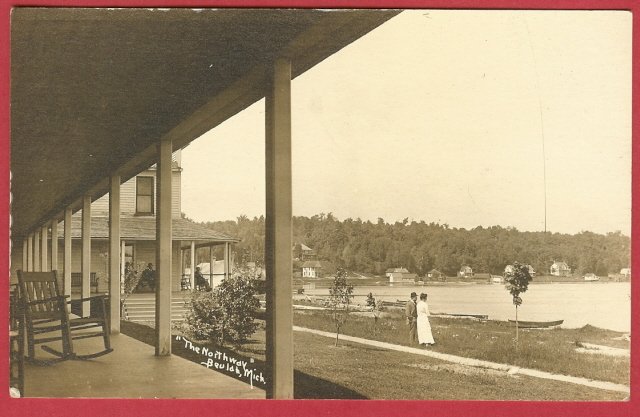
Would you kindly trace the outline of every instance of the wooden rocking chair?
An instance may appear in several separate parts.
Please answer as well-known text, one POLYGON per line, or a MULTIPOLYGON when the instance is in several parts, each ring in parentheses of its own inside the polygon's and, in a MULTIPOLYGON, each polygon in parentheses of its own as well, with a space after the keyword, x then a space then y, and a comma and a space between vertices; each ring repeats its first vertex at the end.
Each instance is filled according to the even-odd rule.
POLYGON ((70 318, 67 306, 71 302, 59 290, 56 271, 46 272, 26 272, 18 270, 19 289, 25 318, 27 338, 27 360, 39 364, 46 365, 69 359, 91 359, 104 355, 113 351, 110 345, 110 326, 105 301, 106 296, 94 296, 73 301, 76 302, 91 301, 92 309, 90 317, 70 318), (93 337, 103 337, 105 349, 99 352, 85 355, 75 354, 72 340, 89 338, 93 337), (53 341, 62 341, 62 352, 45 345, 41 346, 43 350, 57 357, 53 359, 35 359, 35 345, 53 341), (86 331, 93 328, 100 328, 100 331, 86 331))

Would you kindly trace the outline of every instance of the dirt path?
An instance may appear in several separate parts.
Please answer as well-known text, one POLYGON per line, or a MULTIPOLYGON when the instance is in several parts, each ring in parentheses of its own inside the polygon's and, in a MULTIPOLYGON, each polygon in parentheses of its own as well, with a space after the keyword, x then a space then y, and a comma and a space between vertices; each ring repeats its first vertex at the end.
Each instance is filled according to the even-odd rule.
MULTIPOLYGON (((448 362, 474 367, 494 370, 504 372, 512 375, 516 374, 577 384, 594 388, 625 393, 629 395, 630 391, 629 386, 603 381, 593 380, 585 378, 562 375, 526 368, 521 368, 516 366, 463 357, 417 348, 410 347, 345 335, 341 335, 340 338, 347 341, 364 344, 381 348, 426 356, 448 362)), ((295 326, 294 331, 299 331, 306 332, 325 337, 335 338, 335 333, 295 326)))

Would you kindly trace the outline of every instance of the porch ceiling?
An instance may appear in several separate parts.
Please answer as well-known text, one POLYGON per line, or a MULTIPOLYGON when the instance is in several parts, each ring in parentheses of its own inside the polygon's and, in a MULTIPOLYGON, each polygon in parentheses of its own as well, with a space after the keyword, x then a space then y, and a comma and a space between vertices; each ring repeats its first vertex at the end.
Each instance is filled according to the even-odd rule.
POLYGON ((264 96, 268 71, 276 59, 283 56, 292 59, 292 77, 297 76, 395 15, 399 11, 353 10, 338 11, 243 9, 170 10, 118 9, 15 8, 11 18, 11 104, 12 236, 19 239, 70 206, 78 210, 81 196, 88 193, 97 198, 107 193, 107 176, 118 172, 124 181, 155 162, 154 145, 164 137, 172 136, 176 150, 264 96))

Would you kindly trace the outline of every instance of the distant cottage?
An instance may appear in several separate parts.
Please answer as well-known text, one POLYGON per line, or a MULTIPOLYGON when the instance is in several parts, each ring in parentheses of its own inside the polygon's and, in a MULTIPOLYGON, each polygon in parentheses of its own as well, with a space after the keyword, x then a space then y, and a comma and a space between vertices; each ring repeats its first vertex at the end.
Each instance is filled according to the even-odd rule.
POLYGON ((444 278, 446 278, 444 273, 436 269, 431 269, 427 274, 427 278, 429 279, 436 280, 440 280, 444 278))
POLYGON ((293 248, 293 253, 295 261, 296 260, 304 261, 308 260, 312 260, 316 258, 316 252, 312 249, 303 243, 296 243, 293 248))
POLYGON ((599 281, 599 277, 596 274, 592 273, 588 273, 583 276, 584 281, 599 281))
POLYGON ((553 276, 570 276, 571 274, 571 269, 566 262, 559 262, 555 261, 551 266, 550 269, 550 274, 553 276))
POLYGON ((335 273, 336 269, 335 265, 328 261, 309 260, 302 263, 302 278, 320 278, 324 276, 330 275, 335 273))
POLYGON ((400 268, 390 268, 386 270, 385 274, 387 278, 391 278, 391 274, 398 273, 402 274, 404 273, 408 274, 409 272, 406 268, 402 267, 400 268))
POLYGON ((389 283, 414 283, 417 277, 416 273, 410 273, 406 268, 403 267, 399 268, 393 268, 387 269, 386 274, 387 278, 389 279, 389 283))
MULTIPOLYGON (((514 272, 514 268, 513 265, 507 265, 504 270, 504 274, 506 277, 506 275, 514 272)), ((535 277, 536 273, 534 269, 531 265, 527 265, 528 269, 528 271, 531 277, 535 277)))
POLYGON ((470 266, 464 265, 466 266, 462 266, 458 273, 458 277, 466 278, 470 278, 474 276, 474 274, 472 269, 470 266))
POLYGON ((322 270, 322 264, 318 261, 306 261, 302 266, 302 276, 305 278, 317 278, 321 276, 322 270))

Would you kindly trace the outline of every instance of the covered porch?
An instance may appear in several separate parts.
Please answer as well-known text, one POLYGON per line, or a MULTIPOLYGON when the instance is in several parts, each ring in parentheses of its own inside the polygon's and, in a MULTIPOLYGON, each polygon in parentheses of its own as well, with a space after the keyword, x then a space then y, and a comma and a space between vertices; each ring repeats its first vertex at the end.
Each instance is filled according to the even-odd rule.
MULTIPOLYGON (((71 281, 72 214, 82 209, 80 247, 83 298, 90 294, 92 231, 91 202, 108 194, 109 204, 106 264, 112 335, 120 341, 114 353, 93 363, 69 362, 47 369, 30 369, 27 378, 27 396, 46 392, 50 373, 64 366, 77 374, 61 380, 65 386, 51 396, 92 396, 98 392, 72 384, 71 377, 80 378, 86 384, 107 385, 127 369, 118 362, 134 361, 137 347, 119 334, 122 243, 128 239, 123 235, 120 184, 157 163, 154 227, 156 280, 155 297, 155 348, 138 368, 152 375, 154 383, 143 389, 160 390, 154 396, 174 396, 164 389, 163 365, 179 361, 171 357, 171 312, 175 230, 172 220, 171 154, 257 101, 265 97, 266 223, 265 249, 267 317, 267 398, 293 398, 293 345, 291 279, 292 263, 291 80, 399 13, 393 10, 317 10, 215 9, 185 10, 17 8, 11 14, 12 86, 11 102, 12 248, 13 263, 29 271, 63 270, 65 283, 71 281), (58 245, 47 246, 47 240, 63 239, 62 268, 58 266, 58 245), (94 378, 88 367, 105 368, 94 378)), ((134 374, 123 389, 138 390, 134 374)), ((118 388, 105 388, 111 397, 118 388)))
POLYGON ((180 290, 191 290, 197 288, 195 276, 196 269, 200 263, 196 255, 199 249, 200 253, 205 252, 205 261, 203 267, 200 271, 204 279, 210 287, 214 287, 220 284, 221 280, 230 275, 233 271, 234 260, 231 250, 232 247, 230 242, 205 241, 188 241, 182 240, 179 248, 180 254, 179 258, 181 267, 180 278, 180 290), (222 260, 218 261, 215 252, 216 248, 222 246, 222 260), (220 264, 221 268, 216 267, 220 264))
MULTIPOLYGON (((91 361, 65 361, 52 366, 39 366, 26 364, 25 375, 25 393, 26 397, 49 398, 141 398, 212 399, 227 398, 250 399, 265 399, 265 391, 205 367, 199 364, 174 355, 159 358, 154 355, 154 347, 122 334, 112 336, 113 353, 91 361)), ((100 349, 99 340, 93 339, 84 339, 81 349, 100 349)), ((46 352, 38 352, 39 356, 46 356, 46 352)))

